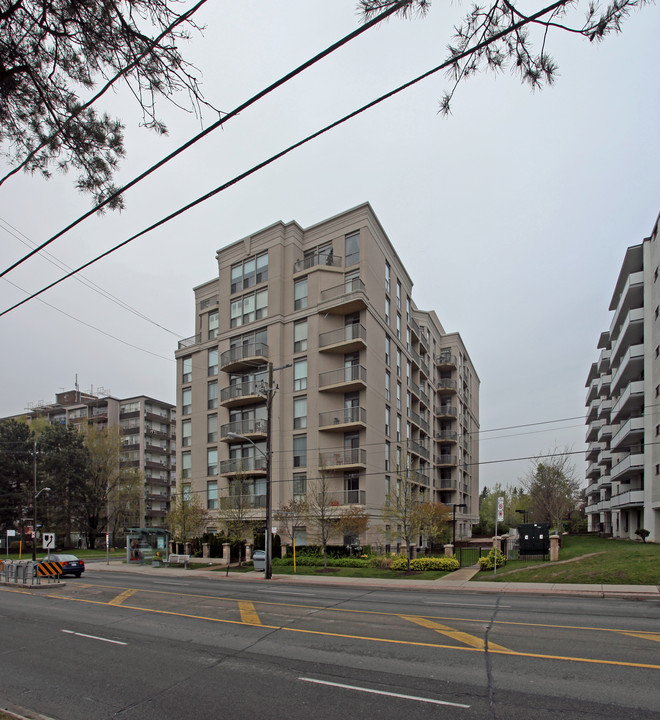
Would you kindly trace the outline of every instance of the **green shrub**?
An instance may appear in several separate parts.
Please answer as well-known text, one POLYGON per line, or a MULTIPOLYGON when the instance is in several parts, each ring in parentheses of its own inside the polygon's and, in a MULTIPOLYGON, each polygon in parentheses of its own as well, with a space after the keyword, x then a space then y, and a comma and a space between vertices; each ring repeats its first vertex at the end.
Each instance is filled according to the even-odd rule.
MULTIPOLYGON (((355 568, 369 567, 369 560, 360 558, 350 557, 338 558, 328 557, 327 562, 327 567, 357 567, 355 568)), ((296 564, 301 566, 324 567, 324 560, 322 556, 314 555, 300 555, 296 554, 296 564)), ((292 555, 287 557, 273 559, 273 565, 293 566, 294 562, 292 555)))
MULTIPOLYGON (((459 569, 460 565, 458 561, 453 557, 422 557, 411 560, 410 566, 411 570, 418 571, 446 571, 451 572, 459 569)), ((408 565, 406 556, 399 556, 392 560, 391 568, 394 570, 407 570, 408 565)))
POLYGON ((497 567, 501 567, 505 565, 507 561, 507 559, 500 549, 496 551, 493 547, 486 557, 480 557, 478 561, 480 570, 493 570, 495 567, 495 553, 497 553, 496 557, 497 567))

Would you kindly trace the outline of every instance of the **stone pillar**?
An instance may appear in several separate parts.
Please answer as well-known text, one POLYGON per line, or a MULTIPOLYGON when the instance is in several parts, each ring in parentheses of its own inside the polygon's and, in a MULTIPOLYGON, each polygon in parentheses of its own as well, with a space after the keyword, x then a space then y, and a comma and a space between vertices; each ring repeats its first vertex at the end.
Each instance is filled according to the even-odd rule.
POLYGON ((252 554, 252 546, 248 544, 246 544, 245 549, 245 561, 248 562, 251 560, 252 554))
POLYGON ((209 559, 210 555, 210 544, 208 543, 204 543, 202 544, 203 554, 203 558, 209 559))
POLYGON ((222 556, 223 562, 224 564, 229 565, 230 563, 230 543, 223 543, 223 552, 222 556))
POLYGON ((560 537, 556 534, 550 536, 550 560, 551 562, 559 560, 559 543, 560 537))
POLYGON ((454 554, 454 546, 451 544, 446 544, 444 547, 444 552, 445 556, 452 557, 454 554))
POLYGON ((280 552, 281 558, 285 558, 287 554, 289 546, 284 544, 282 544, 280 550, 280 552))
POLYGON ((411 551, 410 556, 411 560, 417 558, 417 548, 414 544, 411 548, 411 551))
POLYGON ((494 536, 493 539, 493 547, 501 551, 501 540, 502 540, 501 536, 494 536))

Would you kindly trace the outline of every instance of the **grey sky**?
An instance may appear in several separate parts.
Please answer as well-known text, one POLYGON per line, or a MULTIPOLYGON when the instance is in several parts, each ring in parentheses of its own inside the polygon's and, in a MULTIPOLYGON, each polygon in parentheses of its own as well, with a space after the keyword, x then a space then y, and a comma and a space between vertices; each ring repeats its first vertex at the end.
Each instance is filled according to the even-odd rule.
MULTIPOLYGON (((52 401, 56 391, 73 386, 76 372, 82 389, 105 387, 118 397, 142 393, 175 402, 174 352, 177 338, 194 334, 192 288, 214 276, 215 250, 280 219, 307 226, 369 200, 415 283, 413 298, 420 309, 435 309, 446 330, 461 332, 481 380, 481 430, 585 416, 585 381, 600 332, 610 326, 609 301, 626 247, 647 237, 660 210, 660 83, 659 7, 654 4, 632 15, 621 34, 596 45, 575 36, 555 32, 548 45, 561 70, 555 86, 533 94, 510 74, 478 76, 459 88, 449 119, 437 114, 438 102, 450 82, 440 73, 302 148, 85 272, 85 276, 175 334, 145 322, 71 279, 41 297, 46 302, 155 356, 117 342, 35 300, 0 319, 3 334, 1 415, 20 413, 29 402, 52 401)), ((126 195, 127 211, 94 217, 48 248, 58 259, 76 266, 306 135, 443 61, 451 30, 466 8, 436 1, 426 19, 392 20, 362 36, 226 125, 126 195)), ((250 1, 238 3, 215 0, 198 16, 207 28, 184 52, 204 71, 204 94, 226 112, 358 25, 353 0, 250 1)), ((0 227, 9 223, 34 242, 41 242, 90 207, 75 191, 71 174, 46 182, 24 175, 0 188, 0 227)), ((527 462, 488 462, 532 455, 559 445, 584 450, 585 425, 580 418, 481 435, 482 484, 514 482, 527 468, 527 462)), ((137 127, 140 115, 124 91, 105 101, 127 124, 128 155, 118 180, 127 181, 199 130, 198 120, 161 105, 171 135, 163 139, 137 127)), ((6 278, 32 292, 62 274, 43 258, 34 258, 6 278)), ((3 269, 28 249, 11 234, 1 228, 0 259, 3 269)), ((4 280, 0 285, 0 306, 4 309, 25 296, 4 280)))

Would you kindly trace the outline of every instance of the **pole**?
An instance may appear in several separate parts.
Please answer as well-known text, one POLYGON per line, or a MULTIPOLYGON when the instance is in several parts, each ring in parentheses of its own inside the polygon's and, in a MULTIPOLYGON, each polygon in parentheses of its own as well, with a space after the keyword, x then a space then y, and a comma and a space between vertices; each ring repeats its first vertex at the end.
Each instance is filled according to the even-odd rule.
POLYGON ((32 560, 36 562, 37 522, 37 473, 36 450, 37 443, 35 437, 33 440, 33 478, 34 486, 33 509, 33 535, 32 556, 32 560))
POLYGON ((267 410, 266 465, 266 528, 265 549, 266 553, 264 578, 268 580, 272 578, 272 404, 274 392, 273 383, 273 364, 269 361, 268 366, 267 410))

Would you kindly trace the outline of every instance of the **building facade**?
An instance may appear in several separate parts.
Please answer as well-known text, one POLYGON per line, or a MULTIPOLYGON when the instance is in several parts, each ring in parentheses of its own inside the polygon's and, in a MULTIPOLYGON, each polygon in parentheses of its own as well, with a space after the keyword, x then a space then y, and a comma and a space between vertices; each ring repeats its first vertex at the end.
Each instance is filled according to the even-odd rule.
POLYGON ((145 396, 120 399, 112 397, 101 389, 96 393, 87 393, 77 389, 58 393, 54 403, 34 403, 29 405, 27 414, 16 417, 43 418, 51 423, 93 426, 100 430, 119 425, 122 431, 122 443, 121 460, 122 464, 140 469, 144 480, 144 492, 140 502, 139 522, 142 527, 164 528, 166 515, 170 508, 170 500, 176 480, 176 408, 171 404, 145 396))
POLYGON ((660 279, 660 251, 658 247, 658 224, 657 220, 652 235, 640 244, 628 247, 609 307, 613 314, 609 329, 600 335, 598 346, 600 353, 598 361, 592 364, 587 379, 587 454, 586 487, 588 529, 617 537, 639 539, 635 532, 643 527, 649 531, 651 540, 660 541, 660 279))
MULTIPOLYGON (((195 335, 179 343, 177 357, 178 467, 186 492, 200 496, 220 530, 224 508, 245 486, 254 515, 264 517, 266 498, 266 456, 271 457, 273 509, 294 499, 306 499, 309 486, 323 476, 328 482, 333 506, 341 509, 358 505, 370 514, 370 528, 359 540, 380 545, 390 544, 380 517, 388 492, 394 492, 398 467, 408 467, 423 499, 466 506, 457 510, 457 536, 467 535, 478 520, 478 456, 479 380, 459 333, 446 333, 434 312, 418 310, 412 299, 413 284, 369 204, 365 204, 303 230, 296 222, 274 224, 217 252, 218 273, 212 280, 195 288, 195 335), (272 393, 272 425, 268 449, 267 392, 272 393)), ((313 536, 312 528, 296 527, 297 542, 313 536)))

